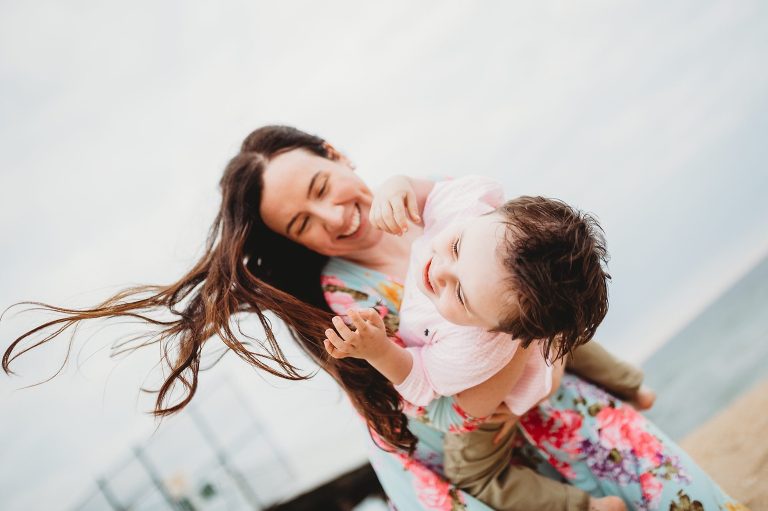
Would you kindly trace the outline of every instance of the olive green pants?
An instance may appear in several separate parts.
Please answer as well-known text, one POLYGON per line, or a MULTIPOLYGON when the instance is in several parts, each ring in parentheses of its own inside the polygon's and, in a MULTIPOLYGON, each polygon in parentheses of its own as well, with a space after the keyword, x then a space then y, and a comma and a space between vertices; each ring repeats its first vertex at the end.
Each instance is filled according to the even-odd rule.
MULTIPOLYGON (((522 465, 511 464, 512 451, 515 429, 496 446, 492 440, 500 428, 501 424, 483 424, 476 430, 468 433, 446 434, 444 442, 444 471, 447 478, 454 484, 498 511, 589 511, 589 495, 578 488, 549 479, 522 465)), ((616 358, 595 342, 591 341, 575 350, 566 362, 567 370, 604 388, 622 399, 632 399, 642 382, 644 376, 640 370, 616 358)))

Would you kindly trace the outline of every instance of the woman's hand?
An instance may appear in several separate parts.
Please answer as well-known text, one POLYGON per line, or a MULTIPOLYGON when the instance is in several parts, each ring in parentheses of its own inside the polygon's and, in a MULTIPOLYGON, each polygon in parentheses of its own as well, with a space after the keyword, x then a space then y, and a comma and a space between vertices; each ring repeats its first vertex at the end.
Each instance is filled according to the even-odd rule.
POLYGON ((408 219, 417 224, 421 223, 421 218, 419 212, 419 201, 411 179, 404 176, 396 176, 389 179, 374 192, 374 199, 370 209, 369 220, 371 224, 388 233, 396 235, 403 235, 408 229, 408 219))
POLYGON ((324 347, 331 356, 338 359, 345 358, 349 356, 367 360, 375 359, 384 355, 387 349, 392 343, 387 336, 383 321, 378 313, 373 309, 365 309, 361 310, 349 310, 348 315, 357 331, 352 331, 344 322, 340 316, 335 316, 332 321, 336 330, 328 328, 325 332, 327 338, 324 341, 324 347))
POLYGON ((485 422, 490 423, 503 423, 500 429, 494 437, 493 442, 494 444, 498 444, 511 430, 517 423, 519 421, 520 417, 512 413, 508 406, 502 402, 490 416, 486 418, 485 422))

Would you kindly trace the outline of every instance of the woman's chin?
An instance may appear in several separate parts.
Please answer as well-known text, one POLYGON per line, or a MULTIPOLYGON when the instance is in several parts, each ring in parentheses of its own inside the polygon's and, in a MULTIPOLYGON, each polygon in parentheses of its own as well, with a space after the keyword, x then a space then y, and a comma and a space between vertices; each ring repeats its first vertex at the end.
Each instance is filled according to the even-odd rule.
POLYGON ((359 237, 357 240, 360 250, 371 248, 378 244, 384 237, 384 232, 371 226, 370 224, 366 223, 362 228, 365 232, 361 232, 359 237))
POLYGON ((380 230, 371 228, 366 224, 365 231, 357 233, 358 235, 352 238, 338 238, 335 243, 333 249, 334 255, 343 257, 348 256, 373 248, 381 241, 383 234, 380 230))

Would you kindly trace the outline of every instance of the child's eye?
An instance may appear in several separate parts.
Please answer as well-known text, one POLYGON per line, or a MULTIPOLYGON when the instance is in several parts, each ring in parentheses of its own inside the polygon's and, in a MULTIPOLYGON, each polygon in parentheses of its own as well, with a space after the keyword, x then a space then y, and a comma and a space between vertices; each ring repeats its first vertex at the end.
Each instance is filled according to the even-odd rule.
POLYGON ((458 257, 458 246, 459 240, 458 238, 453 242, 452 247, 452 249, 454 256, 458 257))

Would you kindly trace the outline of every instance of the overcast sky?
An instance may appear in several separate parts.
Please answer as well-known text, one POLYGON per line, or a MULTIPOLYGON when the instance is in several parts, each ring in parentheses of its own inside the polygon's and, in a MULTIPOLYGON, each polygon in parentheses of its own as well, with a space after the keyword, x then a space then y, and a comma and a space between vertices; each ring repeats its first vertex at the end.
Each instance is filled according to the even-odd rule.
MULTIPOLYGON (((68 305, 87 305, 128 283, 170 283, 194 263, 218 205, 217 182, 225 164, 251 129, 269 123, 288 123, 326 138, 349 156, 371 185, 392 172, 427 176, 490 175, 503 182, 508 195, 539 194, 562 198, 600 217, 611 254, 611 309, 598 337, 620 355, 639 362, 768 251, 768 143, 768 6, 761 1, 595 2, 233 2, 63 2, 0 2, 0 307, 26 298, 68 305)), ((113 339, 108 330, 95 334, 87 349, 94 354, 78 373, 72 363, 62 378, 32 390, 13 390, 50 374, 63 355, 62 343, 18 361, 21 378, 0 378, 0 506, 3 510, 66 509, 92 489, 92 479, 153 430, 153 421, 140 413, 150 405, 135 396, 157 353, 140 354, 118 365, 97 349, 113 339)), ((226 360, 204 383, 227 373, 240 385, 298 471, 297 486, 309 486, 365 459, 359 430, 340 394, 325 376, 307 383, 265 381, 236 360, 226 360)), ((0 325, 2 348, 36 316, 5 317, 0 325)))

